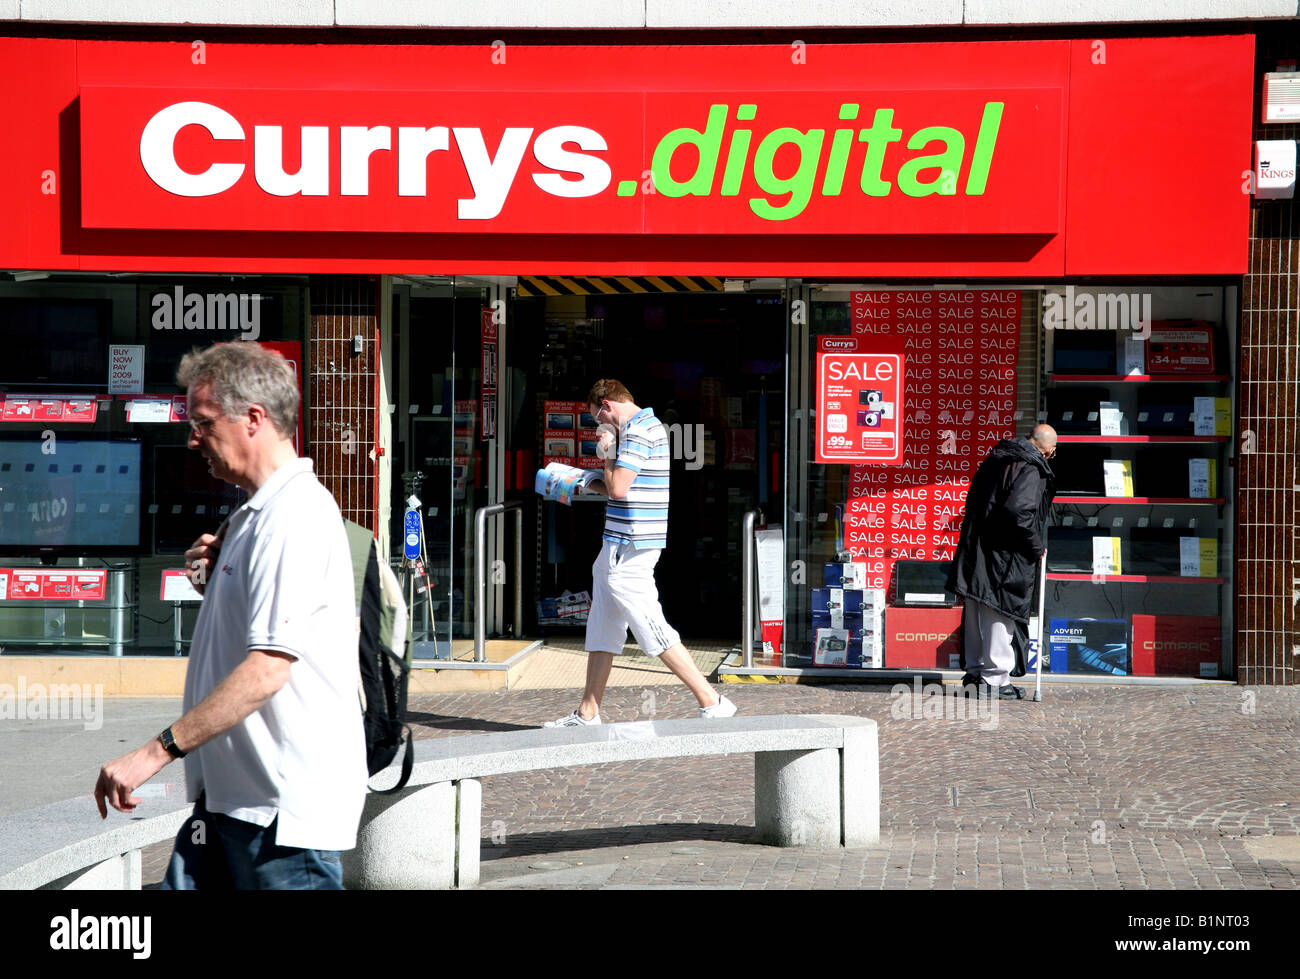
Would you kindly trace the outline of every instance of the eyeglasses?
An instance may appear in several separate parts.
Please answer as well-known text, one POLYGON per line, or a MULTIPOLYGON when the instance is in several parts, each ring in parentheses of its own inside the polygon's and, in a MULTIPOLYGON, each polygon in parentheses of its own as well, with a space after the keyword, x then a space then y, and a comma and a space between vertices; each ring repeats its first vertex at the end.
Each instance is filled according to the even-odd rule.
POLYGON ((211 418, 198 417, 190 419, 189 424, 192 434, 205 435, 211 430, 217 419, 211 418))

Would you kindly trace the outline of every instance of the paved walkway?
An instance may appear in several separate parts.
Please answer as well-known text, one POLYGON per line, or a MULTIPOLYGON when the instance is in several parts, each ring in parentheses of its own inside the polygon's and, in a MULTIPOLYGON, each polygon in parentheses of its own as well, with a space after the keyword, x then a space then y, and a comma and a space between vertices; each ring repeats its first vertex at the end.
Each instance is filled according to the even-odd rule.
MULTIPOLYGON (((482 886, 589 888, 688 886, 783 888, 1223 888, 1300 886, 1300 755, 1296 751, 1300 690, 1207 687, 1188 690, 1105 687, 1051 688, 1042 703, 999 704, 996 715, 957 717, 958 700, 892 693, 889 686, 731 685, 726 691, 746 713, 847 713, 873 717, 881 724, 882 844, 869 850, 783 850, 752 844, 752 761, 746 757, 656 761, 500 776, 484 781, 482 886)), ((533 725, 571 709, 577 691, 524 691, 438 698, 417 704, 422 736, 533 725)), ((681 687, 610 690, 602 713, 610 721, 690 716, 695 703, 681 687)))
MULTIPOLYGON (((499 776, 483 781, 483 888, 743 887, 748 888, 1296 888, 1300 881, 1300 688, 1045 687, 1045 701, 998 704, 996 715, 967 713, 968 702, 876 685, 743 684, 725 688, 746 714, 845 713, 874 717, 881 725, 882 843, 868 850, 777 849, 753 844, 751 756, 661 760, 499 776)), ((175 715, 175 700, 108 700, 100 729, 46 720, 0 721, 0 815, 59 798, 90 793, 98 763, 133 747, 175 715)), ((579 691, 562 688, 420 696, 411 702, 413 728, 419 738, 536 726, 575 707, 579 691)), ((602 713, 611 722, 692 716, 695 702, 677 682, 662 684, 652 663, 629 660, 624 667, 645 681, 610 687, 602 713)), ((159 880, 170 845, 146 853, 145 880, 159 880)))
MULTIPOLYGON (((544 648, 532 656, 518 681, 511 687, 515 690, 533 690, 582 687, 585 682, 587 658, 582 637, 549 638, 544 648)), ((626 655, 616 657, 606 688, 648 686, 678 683, 671 671, 657 659, 643 656, 634 644, 625 647, 626 655)), ((688 650, 699 669, 706 675, 712 675, 734 647, 734 643, 706 642, 690 642, 688 650)))

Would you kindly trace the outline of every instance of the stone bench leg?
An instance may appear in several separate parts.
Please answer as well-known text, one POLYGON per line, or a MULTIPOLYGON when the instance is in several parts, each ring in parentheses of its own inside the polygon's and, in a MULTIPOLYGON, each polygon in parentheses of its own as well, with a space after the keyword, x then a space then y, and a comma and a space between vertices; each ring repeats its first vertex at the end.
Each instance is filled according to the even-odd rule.
POLYGON ((864 847, 878 843, 880 834, 880 784, 878 738, 878 729, 875 724, 844 728, 845 743, 842 752, 843 845, 847 847, 864 847))
POLYGON ((756 825, 760 841, 780 846, 839 847, 842 841, 841 752, 836 747, 804 751, 768 751, 755 753, 755 778, 754 782, 756 825))
POLYGON ((392 796, 369 793, 360 824, 356 849, 343 853, 344 884, 348 889, 445 889, 474 886, 478 883, 481 786, 477 780, 464 780, 458 783, 447 782, 411 789, 392 796))
POLYGON ((142 855, 140 850, 133 850, 121 855, 113 857, 94 866, 55 883, 53 886, 68 890, 140 890, 142 886, 142 855))

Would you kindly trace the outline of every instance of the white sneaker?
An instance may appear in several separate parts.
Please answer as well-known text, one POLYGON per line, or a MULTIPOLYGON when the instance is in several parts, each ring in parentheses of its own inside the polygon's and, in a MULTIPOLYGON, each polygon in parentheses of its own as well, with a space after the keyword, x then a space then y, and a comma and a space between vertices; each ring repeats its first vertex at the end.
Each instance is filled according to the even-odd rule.
POLYGON ((713 705, 699 708, 699 715, 701 719, 712 719, 733 717, 737 712, 737 706, 723 695, 719 695, 719 702, 713 705))
POLYGON ((602 724, 599 712, 590 720, 582 718, 578 711, 576 710, 567 716, 554 721, 548 721, 543 724, 545 728, 573 727, 584 726, 594 726, 602 724))

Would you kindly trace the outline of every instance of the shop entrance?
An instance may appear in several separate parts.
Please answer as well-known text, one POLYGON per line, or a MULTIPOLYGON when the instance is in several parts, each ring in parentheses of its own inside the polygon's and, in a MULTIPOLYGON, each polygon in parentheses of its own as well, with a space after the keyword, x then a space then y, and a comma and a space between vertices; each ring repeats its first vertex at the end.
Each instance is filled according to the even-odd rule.
MULTIPOLYGON (((468 640, 474 635, 474 517, 477 509, 500 500, 500 444, 484 435, 481 394, 481 312, 493 302, 497 287, 475 280, 430 276, 396 280, 392 291, 391 336, 395 396, 392 417, 393 460, 389 488, 389 536, 393 563, 402 562, 405 510, 412 495, 419 499, 425 542, 424 575, 413 605, 414 638, 419 642, 437 643, 437 656, 446 658, 455 640, 468 640)), ((499 615, 493 615, 499 588, 489 592, 489 632, 500 631, 499 615)), ((497 554, 495 535, 489 538, 489 554, 497 554)))
POLYGON ((581 429, 585 398, 594 380, 609 376, 624 382, 640 407, 651 407, 669 430, 673 453, 668 542, 655 575, 667 617, 685 638, 734 638, 738 635, 741 606, 741 527, 745 511, 760 508, 776 523, 781 511, 781 455, 784 445, 785 301, 782 293, 609 293, 640 280, 597 280, 590 294, 528 296, 531 280, 522 279, 510 316, 508 368, 502 373, 522 395, 510 436, 516 462, 512 496, 524 502, 526 515, 525 592, 533 596, 525 615, 530 634, 580 634, 581 620, 550 600, 590 590, 591 564, 599 547, 604 506, 580 500, 570 507, 542 500, 532 490, 533 473, 548 459, 570 457, 570 464, 593 469, 598 463, 583 456, 594 437, 581 429), (572 411, 575 430, 562 426, 572 411))

